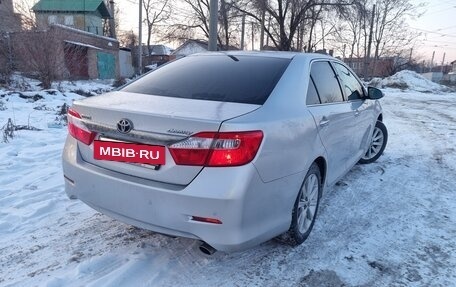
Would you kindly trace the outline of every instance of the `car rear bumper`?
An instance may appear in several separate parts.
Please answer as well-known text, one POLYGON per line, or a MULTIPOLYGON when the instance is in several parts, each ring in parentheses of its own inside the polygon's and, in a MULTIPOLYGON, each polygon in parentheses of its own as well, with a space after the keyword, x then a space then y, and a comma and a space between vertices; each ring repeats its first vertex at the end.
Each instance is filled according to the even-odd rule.
POLYGON ((109 216, 129 224, 161 233, 198 239, 206 242, 217 250, 226 251, 237 251, 251 247, 267 240, 287 230, 291 221, 291 211, 300 183, 301 174, 295 175, 268 183, 262 182, 253 164, 228 168, 204 168, 198 176, 187 186, 176 185, 157 182, 107 170, 84 162, 79 154, 76 141, 69 136, 63 153, 63 167, 65 178, 65 191, 70 198, 78 198, 93 208, 109 216), (214 218, 220 220, 222 224, 205 223, 192 220, 192 216, 214 218))

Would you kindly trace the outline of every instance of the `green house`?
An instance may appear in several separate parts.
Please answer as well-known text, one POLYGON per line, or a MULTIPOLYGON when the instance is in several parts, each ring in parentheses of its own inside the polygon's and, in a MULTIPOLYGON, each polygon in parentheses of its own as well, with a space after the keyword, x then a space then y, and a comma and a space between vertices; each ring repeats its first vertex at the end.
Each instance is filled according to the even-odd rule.
POLYGON ((35 14, 38 27, 45 27, 51 24, 59 24, 90 32, 91 33, 99 35, 103 35, 103 20, 108 19, 112 17, 110 10, 106 2, 102 0, 40 0, 32 8, 35 14))

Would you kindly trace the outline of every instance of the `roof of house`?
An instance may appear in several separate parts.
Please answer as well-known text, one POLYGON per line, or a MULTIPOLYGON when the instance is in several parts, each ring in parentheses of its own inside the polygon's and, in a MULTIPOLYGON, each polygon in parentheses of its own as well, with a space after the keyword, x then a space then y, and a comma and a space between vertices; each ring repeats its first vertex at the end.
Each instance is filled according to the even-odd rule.
POLYGON ((98 11, 103 18, 111 18, 111 14, 109 9, 106 4, 103 0, 41 0, 33 6, 32 9, 35 12, 93 12, 98 11))
MULTIPOLYGON (((156 45, 151 45, 151 51, 150 55, 170 55, 172 51, 172 49, 164 45, 160 44, 156 45)), ((143 55, 149 55, 149 53, 148 46, 144 44, 143 43, 142 50, 143 55)))
MULTIPOLYGON (((208 50, 208 42, 205 40, 192 39, 188 39, 180 46, 173 51, 172 54, 179 54, 179 53, 182 49, 188 45, 193 44, 195 44, 199 46, 205 50, 208 50)), ((227 47, 222 46, 222 48, 218 43, 217 45, 217 50, 238 50, 238 48, 234 46, 230 45, 227 47)))

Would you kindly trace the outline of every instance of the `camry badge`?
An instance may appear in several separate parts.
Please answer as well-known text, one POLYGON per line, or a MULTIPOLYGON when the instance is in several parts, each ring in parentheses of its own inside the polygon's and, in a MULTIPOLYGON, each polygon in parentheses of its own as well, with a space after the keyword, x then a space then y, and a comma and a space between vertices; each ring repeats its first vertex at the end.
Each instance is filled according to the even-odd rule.
POLYGON ((130 132, 133 128, 133 123, 128 119, 124 119, 126 118, 122 119, 117 123, 117 129, 120 133, 124 133, 125 134, 130 132))

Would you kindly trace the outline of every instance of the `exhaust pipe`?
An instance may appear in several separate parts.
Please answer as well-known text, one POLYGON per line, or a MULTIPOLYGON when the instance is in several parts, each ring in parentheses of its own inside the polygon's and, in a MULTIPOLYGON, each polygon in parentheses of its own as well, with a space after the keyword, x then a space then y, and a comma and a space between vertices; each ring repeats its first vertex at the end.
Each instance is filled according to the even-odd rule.
POLYGON ((203 253, 207 255, 211 255, 215 253, 217 250, 205 242, 204 242, 199 246, 199 250, 203 253))

